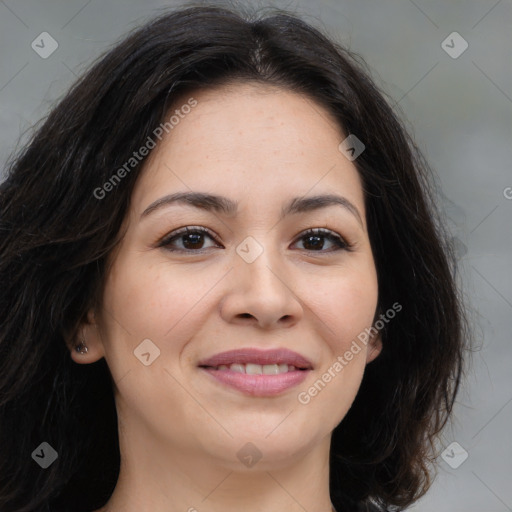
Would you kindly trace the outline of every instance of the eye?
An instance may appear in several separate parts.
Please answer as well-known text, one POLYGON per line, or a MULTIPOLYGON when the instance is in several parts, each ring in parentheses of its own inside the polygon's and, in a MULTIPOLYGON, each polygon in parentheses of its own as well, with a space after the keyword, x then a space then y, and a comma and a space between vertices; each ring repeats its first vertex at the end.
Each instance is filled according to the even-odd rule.
POLYGON ((215 238, 207 229, 197 226, 189 226, 173 232, 166 236, 159 242, 158 247, 164 247, 168 250, 174 252, 201 252, 201 250, 205 249, 204 244, 204 238, 207 237, 217 242, 215 238), (181 242, 183 246, 178 248, 172 247, 175 241, 181 242))
POLYGON ((305 245, 309 245, 310 248, 305 247, 305 250, 315 252, 333 252, 341 250, 351 251, 352 246, 340 236, 330 230, 319 228, 315 228, 307 231, 300 236, 299 240, 306 240, 305 245), (334 244, 334 249, 328 251, 322 250, 325 244, 324 239, 328 239, 330 243, 334 244))
MULTIPOLYGON (((198 226, 188 226, 172 232, 166 236, 158 243, 158 247, 162 247, 172 252, 203 252, 203 250, 214 246, 204 247, 204 241, 205 237, 215 242, 219 247, 219 243, 211 232, 205 228, 198 226), (182 247, 176 247, 176 243, 180 243, 182 247)), ((339 235, 329 230, 321 228, 315 228, 302 233, 298 240, 304 241, 305 250, 311 252, 335 252, 341 250, 351 251, 352 245, 347 242, 339 235), (324 250, 325 240, 327 240, 335 247, 330 250, 324 250)))

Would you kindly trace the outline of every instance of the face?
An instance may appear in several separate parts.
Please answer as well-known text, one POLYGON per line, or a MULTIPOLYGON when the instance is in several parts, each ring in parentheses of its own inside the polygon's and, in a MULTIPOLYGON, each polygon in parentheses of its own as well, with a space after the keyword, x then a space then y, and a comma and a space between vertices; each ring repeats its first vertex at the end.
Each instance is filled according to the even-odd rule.
POLYGON ((310 99, 293 92, 250 84, 239 84, 190 95, 197 101, 153 150, 136 185, 124 227, 126 234, 110 262, 101 309, 92 311, 84 332, 89 350, 87 358, 73 353, 75 362, 91 362, 104 356, 112 373, 119 419, 128 433, 153 447, 192 460, 211 460, 226 467, 240 467, 239 450, 251 441, 264 456, 259 463, 270 468, 304 455, 329 440, 331 432, 347 413, 358 391, 366 364, 379 354, 381 340, 352 344, 374 319, 378 294, 376 272, 368 235, 362 186, 356 167, 337 148, 346 137, 327 111, 310 99), (197 193, 191 199, 170 201, 170 195, 197 193), (340 201, 309 200, 318 196, 337 196, 340 201), (224 357, 212 358, 227 351, 241 351, 224 357))

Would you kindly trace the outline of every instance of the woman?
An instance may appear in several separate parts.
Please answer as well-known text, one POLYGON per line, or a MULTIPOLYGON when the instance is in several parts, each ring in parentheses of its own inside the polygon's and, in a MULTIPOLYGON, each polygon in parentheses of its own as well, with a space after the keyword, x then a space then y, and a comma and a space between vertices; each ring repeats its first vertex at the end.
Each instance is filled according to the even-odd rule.
POLYGON ((461 376, 467 322, 454 280, 453 255, 433 204, 427 165, 363 67, 352 55, 300 19, 285 13, 255 19, 222 7, 184 8, 149 21, 101 58, 73 87, 10 166, 1 188, 1 310, 0 433, 4 453, 0 463, 0 507, 2 511, 209 511, 228 510, 347 511, 405 509, 429 488, 433 443, 451 413, 461 376))

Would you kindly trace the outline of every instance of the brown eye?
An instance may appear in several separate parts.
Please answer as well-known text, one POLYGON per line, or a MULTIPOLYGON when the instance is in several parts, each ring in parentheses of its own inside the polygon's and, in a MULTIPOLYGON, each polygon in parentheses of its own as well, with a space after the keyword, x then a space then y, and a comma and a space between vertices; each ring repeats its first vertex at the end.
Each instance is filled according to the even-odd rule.
POLYGON ((168 235, 159 243, 158 247, 165 247, 168 251, 185 252, 199 252, 210 247, 204 248, 205 238, 209 238, 216 242, 215 238, 210 233, 207 229, 199 227, 187 227, 173 232, 168 235), (175 247, 176 242, 177 243, 181 244, 181 247, 175 247))
MULTIPOLYGON (((162 239, 158 245, 172 252, 202 252, 216 245, 205 246, 205 239, 208 238, 216 243, 217 248, 220 245, 210 231, 202 227, 190 226, 174 231, 162 239)), ((299 240, 303 242, 304 250, 311 252, 326 253, 335 252, 341 250, 345 250, 350 251, 352 246, 348 243, 340 236, 330 230, 319 228, 308 230, 300 236, 299 240), (327 244, 331 244, 331 248, 325 248, 327 244)))
POLYGON ((318 228, 309 230, 301 235, 300 240, 303 240, 305 250, 315 252, 332 252, 340 250, 350 250, 350 245, 338 235, 329 230, 318 228), (334 244, 334 249, 328 250, 324 250, 326 238, 330 243, 334 244))

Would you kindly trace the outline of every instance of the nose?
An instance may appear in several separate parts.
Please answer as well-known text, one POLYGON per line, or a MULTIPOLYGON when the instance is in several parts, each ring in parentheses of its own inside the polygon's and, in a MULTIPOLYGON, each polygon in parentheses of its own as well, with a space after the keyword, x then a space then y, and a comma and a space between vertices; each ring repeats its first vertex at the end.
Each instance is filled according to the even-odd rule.
POLYGON ((270 248, 270 243, 263 243, 262 238, 258 236, 258 241, 263 247, 261 254, 253 261, 249 263, 235 251, 233 258, 233 269, 229 274, 227 286, 221 305, 221 315, 225 321, 231 323, 246 324, 251 323, 262 328, 267 329, 290 327, 298 322, 303 314, 303 307, 297 295, 289 266, 284 262, 283 255, 276 250, 270 248))

